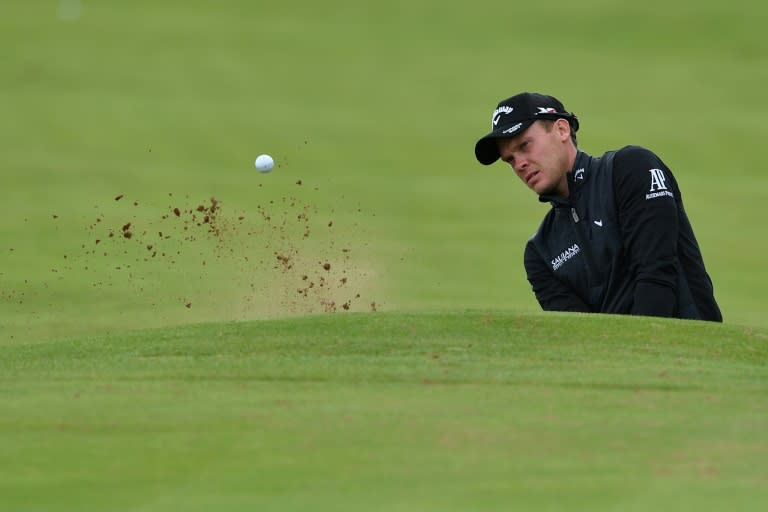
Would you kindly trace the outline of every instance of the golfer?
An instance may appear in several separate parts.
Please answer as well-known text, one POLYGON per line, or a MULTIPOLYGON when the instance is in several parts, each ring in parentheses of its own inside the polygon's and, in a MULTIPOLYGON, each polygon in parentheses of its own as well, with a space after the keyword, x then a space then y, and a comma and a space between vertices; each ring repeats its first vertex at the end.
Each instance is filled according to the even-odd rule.
POLYGON ((713 286, 704 264, 700 250, 684 208, 679 187, 670 169, 652 152, 639 146, 629 146, 594 157, 578 149, 575 132, 580 128, 577 117, 566 110, 561 102, 552 96, 525 92, 501 101, 492 114, 492 131, 476 143, 475 154, 480 164, 489 165, 500 159, 510 165, 520 179, 544 201, 552 205, 535 234, 526 244, 524 262, 528 280, 543 310, 624 314, 694 319, 721 322, 722 316, 713 294, 713 286))

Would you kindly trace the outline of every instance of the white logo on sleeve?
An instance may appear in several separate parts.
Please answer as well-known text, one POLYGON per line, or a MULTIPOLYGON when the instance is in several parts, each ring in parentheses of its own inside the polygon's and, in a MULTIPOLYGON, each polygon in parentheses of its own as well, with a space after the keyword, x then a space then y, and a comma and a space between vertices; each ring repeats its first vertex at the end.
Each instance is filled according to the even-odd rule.
POLYGON ((651 180, 650 193, 658 190, 666 190, 667 188, 665 184, 666 179, 662 170, 660 169, 650 169, 649 171, 651 174, 651 180))
POLYGON ((666 182, 666 177, 664 173, 661 169, 654 168, 649 170, 651 176, 650 189, 648 194, 646 194, 646 200, 664 196, 674 197, 672 193, 667 189, 666 182))

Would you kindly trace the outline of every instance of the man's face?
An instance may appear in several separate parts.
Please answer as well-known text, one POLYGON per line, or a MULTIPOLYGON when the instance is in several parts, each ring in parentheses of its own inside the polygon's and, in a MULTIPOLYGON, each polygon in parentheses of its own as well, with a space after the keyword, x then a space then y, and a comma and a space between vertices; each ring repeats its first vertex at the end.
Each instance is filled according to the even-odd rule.
POLYGON ((553 195, 568 197, 566 173, 571 169, 576 151, 570 140, 570 128, 566 120, 558 119, 550 126, 541 121, 535 121, 524 133, 508 138, 497 139, 497 145, 501 159, 511 165, 518 177, 531 189, 539 195, 553 195))

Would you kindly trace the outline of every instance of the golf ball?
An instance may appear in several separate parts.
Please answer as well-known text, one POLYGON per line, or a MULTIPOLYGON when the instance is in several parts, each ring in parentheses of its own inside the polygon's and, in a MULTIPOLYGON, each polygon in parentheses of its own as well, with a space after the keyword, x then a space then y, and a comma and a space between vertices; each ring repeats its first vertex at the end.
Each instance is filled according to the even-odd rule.
POLYGON ((268 172, 272 170, 274 166, 274 161, 271 156, 266 154, 262 154, 257 157, 255 161, 255 166, 258 171, 263 172, 268 172))

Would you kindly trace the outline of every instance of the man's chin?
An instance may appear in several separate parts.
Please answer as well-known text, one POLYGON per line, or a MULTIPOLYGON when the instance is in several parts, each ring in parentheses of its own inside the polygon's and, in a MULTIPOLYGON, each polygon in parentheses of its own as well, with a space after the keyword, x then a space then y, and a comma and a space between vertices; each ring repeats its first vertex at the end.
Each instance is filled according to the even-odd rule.
POLYGON ((552 196, 557 195, 556 187, 552 186, 536 186, 531 189, 541 196, 552 196))

